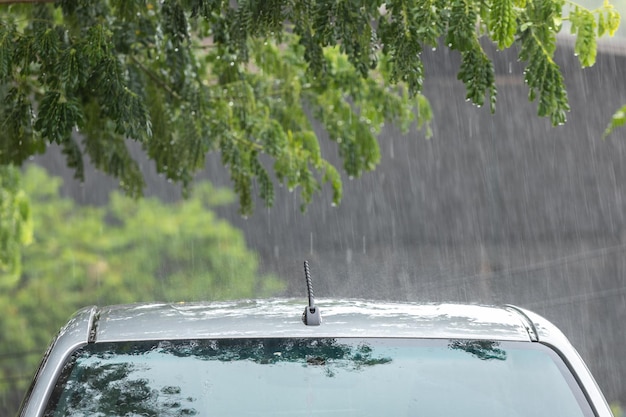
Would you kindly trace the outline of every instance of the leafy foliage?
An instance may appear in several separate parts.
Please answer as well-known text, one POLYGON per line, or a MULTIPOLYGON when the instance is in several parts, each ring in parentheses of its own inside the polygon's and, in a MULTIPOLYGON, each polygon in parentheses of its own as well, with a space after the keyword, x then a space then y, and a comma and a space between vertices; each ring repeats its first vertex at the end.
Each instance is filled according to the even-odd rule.
POLYGON ((494 1, 489 14, 489 25, 492 37, 500 49, 508 48, 512 45, 515 39, 516 28, 514 4, 513 0, 494 1))
POLYGON ((620 20, 620 15, 608 1, 605 1, 604 5, 599 9, 592 11, 575 5, 573 12, 570 13, 569 18, 571 22, 571 33, 576 35, 575 52, 578 56, 581 64, 584 68, 594 64, 597 50, 596 37, 596 30, 598 37, 608 34, 613 37, 619 26, 620 20))
MULTIPOLYGON (((421 94, 424 77, 421 56, 423 46, 436 47, 440 39, 463 55, 459 78, 467 85, 467 98, 481 106, 486 99, 495 111, 496 87, 492 63, 480 46, 479 39, 487 35, 501 48, 508 48, 518 39, 522 45, 521 58, 528 61, 527 78, 532 98, 539 97, 539 115, 550 117, 554 124, 562 123, 569 105, 559 69, 552 60, 555 34, 559 31, 563 0, 390 0, 383 4, 369 0, 285 0, 228 2, 224 0, 59 0, 55 3, 4 6, 0 24, 0 124, 5 128, 0 153, 0 163, 18 165, 35 153, 44 152, 47 143, 60 143, 78 178, 82 178, 85 156, 104 171, 118 178, 123 189, 130 195, 140 196, 144 183, 136 163, 129 155, 124 140, 138 140, 166 178, 181 182, 188 193, 194 172, 203 166, 207 152, 219 151, 229 171, 244 215, 251 212, 254 189, 271 206, 275 181, 300 189, 304 208, 324 182, 330 183, 335 204, 341 199, 341 177, 320 153, 311 118, 320 120, 337 145, 347 174, 353 177, 376 167, 379 152, 376 136, 385 120, 407 126, 415 119, 428 132, 428 102, 421 94)), ((616 31, 620 16, 607 4, 594 12, 577 6, 570 15, 582 66, 592 65, 595 55, 595 37, 616 31)))
MULTIPOLYGON (((618 30, 620 23, 620 15, 613 5, 608 2, 608 0, 604 0, 603 6, 591 11, 578 6, 574 6, 574 10, 570 15, 571 25, 571 32, 577 35, 575 47, 575 51, 578 56, 582 66, 591 66, 595 62, 596 50, 597 48, 594 30, 597 28, 597 37, 607 34, 612 37, 618 30)), ((603 138, 608 136, 617 128, 623 126, 626 122, 626 105, 615 112, 610 123, 606 127, 603 138)))
POLYGON ((0 20, 0 85, 5 89, 0 123, 11 124, 10 134, 3 139, 0 163, 20 164, 32 154, 45 151, 46 143, 60 143, 78 178, 82 178, 85 155, 99 168, 119 178, 123 189, 133 197, 141 194, 143 180, 123 141, 128 138, 139 141, 164 175, 183 184, 187 193, 195 171, 203 167, 206 153, 218 150, 229 170, 243 215, 251 212, 254 187, 269 206, 273 201, 272 162, 276 178, 292 188, 300 187, 304 205, 325 181, 330 183, 336 204, 341 198, 341 180, 335 168, 306 146, 318 141, 306 109, 319 116, 332 114, 337 105, 342 107, 341 117, 355 120, 341 131, 341 152, 349 175, 358 175, 365 169, 373 169, 377 162, 378 146, 375 136, 385 121, 396 121, 407 126, 415 117, 417 87, 409 97, 387 87, 382 79, 367 78, 370 69, 376 66, 377 39, 369 20, 376 9, 369 4, 367 13, 348 2, 261 2, 245 1, 233 6, 223 1, 107 1, 63 0, 53 5, 11 6, 0 20), (385 116, 372 119, 363 115, 377 112, 385 116), (342 84, 333 78, 338 72, 343 75, 342 84))
MULTIPOLYGON (((49 177, 43 169, 30 166, 23 177, 23 189, 32 199, 32 220, 36 227, 32 244, 23 250, 23 269, 15 280, 11 271, 0 273, 0 350, 4 353, 16 352, 43 351, 54 333, 76 309, 85 305, 159 300, 164 301, 231 299, 274 295, 284 287, 275 276, 263 276, 258 273, 256 255, 246 248, 243 234, 228 223, 217 218, 211 208, 232 202, 233 194, 229 190, 215 189, 207 183, 198 184, 190 198, 174 205, 166 205, 155 199, 134 200, 115 192, 108 207, 78 207, 72 200, 59 197, 60 179, 49 177)), ((30 375, 37 363, 10 360, 0 362, 0 381, 7 381, 11 376, 30 375)), ((0 392, 8 387, 0 384, 0 392)), ((37 360, 39 354, 29 359, 37 360)))
POLYGON ((603 137, 605 138, 612 133, 613 130, 626 124, 626 105, 615 112, 610 123, 605 130, 603 137))
POLYGON ((538 100, 538 115, 548 117, 554 125, 564 123, 569 106, 562 75, 553 57, 562 20, 570 19, 581 64, 588 67, 595 61, 596 37, 615 33, 619 24, 619 15, 608 2, 594 11, 576 6, 564 17, 562 0, 387 0, 384 4, 370 0, 249 0, 234 2, 221 0, 59 0, 53 3, 1 5, 0 12, 0 165, 19 166, 34 154, 43 153, 50 142, 60 145, 77 178, 83 179, 85 158, 98 168, 116 177, 127 195, 139 197, 145 185, 140 169, 126 147, 128 140, 138 141, 164 177, 182 184, 187 196, 195 173, 204 166, 207 153, 219 152, 232 180, 242 215, 252 212, 255 192, 271 207, 277 182, 300 191, 303 210, 325 183, 330 185, 334 204, 342 198, 342 174, 322 154, 314 125, 320 123, 338 148, 346 175, 353 177, 375 168, 380 158, 377 136, 385 122, 408 128, 414 122, 430 136, 431 108, 421 92, 424 81, 422 48, 444 46, 460 52, 462 59, 458 77, 467 87, 466 97, 478 106, 486 103, 495 112, 497 92, 493 65, 480 43, 489 38, 501 49, 520 44, 520 59, 526 62, 525 78, 531 100, 538 100))
POLYGON ((555 26, 555 22, 559 22, 562 12, 562 2, 540 2, 536 4, 529 2, 525 11, 530 22, 524 26, 520 36, 521 47, 519 56, 521 60, 529 62, 525 72, 525 80, 530 89, 529 96, 530 101, 538 99, 538 114, 542 116, 549 116, 553 124, 563 124, 566 119, 566 113, 569 109, 566 90, 561 72, 553 57, 556 47, 556 32, 551 28, 555 26), (540 19, 546 19, 553 22, 549 27, 541 26, 531 23, 540 19))

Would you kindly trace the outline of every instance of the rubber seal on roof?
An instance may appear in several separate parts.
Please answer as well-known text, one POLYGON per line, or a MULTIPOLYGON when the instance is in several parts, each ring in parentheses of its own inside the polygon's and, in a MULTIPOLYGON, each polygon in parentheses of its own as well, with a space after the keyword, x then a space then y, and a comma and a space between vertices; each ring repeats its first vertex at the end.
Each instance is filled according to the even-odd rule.
POLYGON ((308 263, 305 259, 304 264, 304 269, 306 282, 307 286, 308 300, 308 305, 305 310, 302 316, 302 320, 305 325, 310 326, 317 326, 321 324, 322 320, 319 308, 315 306, 314 297, 312 286, 312 281, 308 263))
POLYGON ((539 338, 537 330, 533 322, 525 313, 522 309, 516 306, 512 305, 506 305, 505 307, 510 310, 520 315, 524 323, 524 327, 525 327, 529 335, 530 339, 534 342, 538 342, 539 338))
POLYGON ((96 341, 97 330, 100 314, 97 307, 94 307, 91 312, 89 319, 88 338, 87 343, 95 343, 96 341))

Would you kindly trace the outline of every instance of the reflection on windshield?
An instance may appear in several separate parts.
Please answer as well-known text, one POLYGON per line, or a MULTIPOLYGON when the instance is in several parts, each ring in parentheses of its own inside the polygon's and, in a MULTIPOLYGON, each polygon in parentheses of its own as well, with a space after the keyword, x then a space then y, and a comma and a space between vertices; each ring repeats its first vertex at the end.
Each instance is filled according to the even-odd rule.
POLYGON ((498 347, 500 342, 484 340, 451 340, 448 346, 452 349, 456 349, 465 351, 482 360, 506 360, 506 352, 498 347))
POLYGON ((378 417, 387 415, 440 417, 461 415, 465 417, 538 416, 588 417, 593 415, 574 380, 556 354, 541 344, 462 340, 366 339, 317 338, 313 339, 230 339, 91 344, 77 352, 66 366, 46 411, 46 417, 77 416, 269 416, 378 417))
POLYGON ((234 361, 239 360, 249 360, 259 364, 275 364, 281 362, 293 362, 306 363, 312 365, 323 365, 332 363, 336 367, 345 367, 357 370, 364 366, 370 366, 390 362, 391 358, 372 356, 372 349, 366 342, 355 346, 339 343, 333 338, 318 339, 223 339, 200 343, 196 342, 160 342, 157 350, 181 357, 192 357, 202 360, 234 361))
POLYGON ((76 416, 184 416, 196 415, 198 411, 193 408, 194 397, 183 398, 180 387, 172 385, 165 385, 156 390, 150 386, 151 381, 146 378, 132 378, 141 369, 136 363, 109 363, 97 361, 81 368, 74 380, 68 382, 61 406, 62 410, 52 413, 52 409, 45 415, 76 416))

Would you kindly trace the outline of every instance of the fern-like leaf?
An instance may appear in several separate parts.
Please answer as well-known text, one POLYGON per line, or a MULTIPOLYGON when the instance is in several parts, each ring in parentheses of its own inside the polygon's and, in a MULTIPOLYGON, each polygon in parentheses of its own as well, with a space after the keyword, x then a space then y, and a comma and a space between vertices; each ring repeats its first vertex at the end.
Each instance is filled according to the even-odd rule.
POLYGON ((493 0, 488 23, 489 28, 492 38, 498 45, 501 50, 509 47, 513 44, 517 27, 516 16, 514 9, 514 0, 493 0))
POLYGON ((615 112, 612 117, 611 121, 605 130, 603 134, 603 138, 605 138, 611 134, 615 129, 626 125, 626 105, 615 112))
POLYGON ((491 61, 486 55, 478 43, 476 42, 473 48, 466 50, 462 52, 462 61, 458 79, 462 81, 465 85, 467 90, 466 98, 481 107, 484 103, 485 95, 489 100, 491 113, 495 111, 496 96, 495 77, 495 73, 493 65, 491 61))
POLYGON ((579 59, 581 66, 586 67, 592 66, 595 62, 597 50, 596 35, 596 20, 590 11, 583 9, 577 8, 570 15, 570 19, 572 23, 571 32, 577 35, 575 45, 575 52, 579 59))

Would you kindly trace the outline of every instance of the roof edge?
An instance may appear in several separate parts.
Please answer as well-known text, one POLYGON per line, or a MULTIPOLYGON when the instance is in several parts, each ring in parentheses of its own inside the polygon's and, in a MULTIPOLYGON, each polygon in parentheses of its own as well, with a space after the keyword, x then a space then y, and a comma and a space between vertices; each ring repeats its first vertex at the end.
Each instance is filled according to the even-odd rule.
POLYGON ((524 322, 524 326, 528 332, 531 341, 535 342, 539 342, 539 337, 538 332, 533 322, 524 311, 520 308, 514 305, 508 304, 504 305, 504 307, 509 310, 519 315, 523 322, 524 322))

